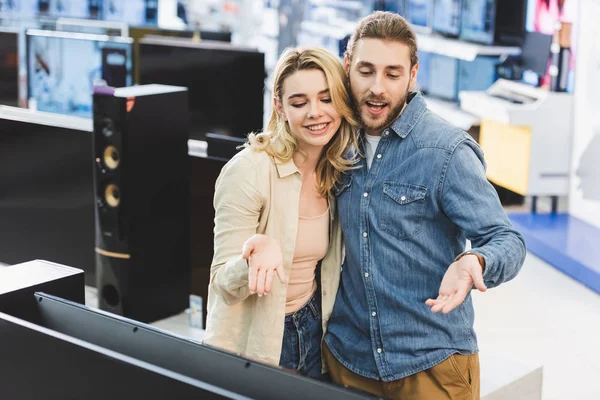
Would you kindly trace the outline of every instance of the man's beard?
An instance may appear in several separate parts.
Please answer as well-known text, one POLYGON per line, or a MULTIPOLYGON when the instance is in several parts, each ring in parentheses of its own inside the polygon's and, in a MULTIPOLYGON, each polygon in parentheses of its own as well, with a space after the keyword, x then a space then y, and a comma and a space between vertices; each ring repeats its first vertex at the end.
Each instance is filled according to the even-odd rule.
POLYGON ((353 108, 355 116, 363 128, 368 132, 373 132, 380 131, 389 126, 399 117, 406 103, 409 93, 409 87, 408 85, 405 94, 396 105, 391 108, 391 103, 387 98, 371 95, 373 94, 364 97, 358 102, 350 86, 350 90, 353 108), (369 124, 363 117, 361 111, 362 105, 366 105, 366 101, 373 102, 387 103, 386 107, 390 107, 390 112, 385 120, 375 125, 369 124))

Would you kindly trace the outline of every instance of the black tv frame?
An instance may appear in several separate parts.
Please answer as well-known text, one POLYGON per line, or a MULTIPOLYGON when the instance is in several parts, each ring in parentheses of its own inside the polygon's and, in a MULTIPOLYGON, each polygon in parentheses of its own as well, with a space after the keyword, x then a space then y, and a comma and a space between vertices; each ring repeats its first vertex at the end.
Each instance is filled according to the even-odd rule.
POLYGON ((116 352, 49 329, 0 312, 0 385, 2 397, 8 399, 31 400, 43 399, 50 400, 79 399, 95 400, 116 399, 163 399, 167 398, 188 399, 248 399, 228 391, 116 352))
MULTIPOLYGON (((78 368, 86 368, 85 365, 98 363, 93 369, 103 369, 118 362, 122 368, 121 375, 115 383, 128 382, 131 374, 131 385, 153 385, 145 380, 152 373, 172 380, 173 390, 179 390, 175 382, 181 382, 183 376, 196 387, 200 387, 198 382, 203 383, 202 390, 227 398, 285 399, 290 400, 321 399, 333 400, 370 398, 369 395, 305 377, 296 373, 250 360, 167 332, 149 325, 43 293, 36 293, 35 297, 38 304, 41 324, 37 327, 20 323, 24 338, 20 342, 29 343, 32 348, 27 358, 33 363, 52 360, 48 365, 57 370, 73 371, 73 364, 65 361, 70 357, 74 357, 74 361, 82 361, 78 368), (60 347, 60 350, 43 350, 42 342, 47 347, 60 347), (111 360, 99 360, 98 352, 111 360), (215 393, 213 388, 222 388, 222 393, 215 393), (25 335, 25 328, 34 332, 25 335)), ((8 329, 0 326, 0 344, 9 342, 2 337, 3 330, 8 329)), ((169 398, 184 398, 177 392, 171 392, 169 398)), ((38 382, 46 376, 40 371, 40 377, 28 377, 38 382)), ((107 378, 104 385, 111 385, 111 381, 107 378)), ((4 378, 0 368, 0 381, 4 378)))

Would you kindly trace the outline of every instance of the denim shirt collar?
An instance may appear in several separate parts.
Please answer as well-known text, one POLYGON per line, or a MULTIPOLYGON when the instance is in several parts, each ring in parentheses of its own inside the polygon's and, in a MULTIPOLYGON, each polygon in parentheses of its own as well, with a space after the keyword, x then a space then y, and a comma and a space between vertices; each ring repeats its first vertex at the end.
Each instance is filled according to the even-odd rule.
POLYGON ((408 103, 398 119, 397 118, 390 127, 395 133, 403 139, 407 137, 410 133, 427 108, 427 104, 423 96, 420 92, 413 92, 408 94, 408 103))

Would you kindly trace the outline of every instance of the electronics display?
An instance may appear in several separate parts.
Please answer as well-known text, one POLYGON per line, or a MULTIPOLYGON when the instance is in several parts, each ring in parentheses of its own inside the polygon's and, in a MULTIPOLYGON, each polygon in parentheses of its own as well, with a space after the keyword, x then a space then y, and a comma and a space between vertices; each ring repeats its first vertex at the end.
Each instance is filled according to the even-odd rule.
POLYGON ((93 85, 105 83, 109 86, 118 87, 130 86, 132 82, 132 38, 110 38, 106 36, 63 32, 54 32, 34 30, 27 30, 27 70, 29 107, 48 112, 91 118, 93 85))
POLYGON ((553 37, 551 35, 535 32, 527 32, 524 41, 520 58, 520 65, 523 69, 532 71, 541 76, 545 75, 548 63, 553 37))
POLYGON ((124 22, 130 25, 139 26, 157 23, 157 1, 151 2, 144 0, 129 0, 125 1, 121 0, 104 0, 103 5, 103 20, 124 22))
POLYGON ((434 10, 433 15, 432 29, 437 32, 447 36, 457 37, 460 33, 461 16, 462 8, 462 0, 433 0, 433 6, 434 10))
POLYGON ((135 85, 140 82, 139 75, 139 43, 140 39, 149 36, 174 37, 179 38, 192 38, 197 34, 200 36, 201 40, 206 40, 227 42, 231 42, 231 32, 227 31, 201 31, 197 32, 189 30, 164 29, 147 25, 145 26, 132 26, 129 30, 129 36, 134 40, 133 55, 134 73, 133 77, 135 85))
POLYGON ((19 5, 18 0, 0 0, 0 15, 5 16, 10 16, 16 14, 20 11, 19 9, 19 5))
POLYGON ((430 54, 429 73, 429 86, 428 94, 445 99, 451 100, 455 100, 457 96, 458 63, 458 59, 453 58, 436 54, 430 54))
POLYGON ((414 25, 418 27, 426 28, 430 29, 432 25, 433 21, 433 0, 408 0, 408 13, 409 22, 414 25))
POLYGON ((313 399, 318 400, 353 400, 373 398, 367 394, 302 376, 296 373, 254 361, 171 334, 167 332, 133 320, 120 317, 42 293, 36 293, 35 298, 42 322, 38 325, 29 325, 29 332, 23 336, 23 322, 0 313, 0 351, 10 357, 2 364, 0 382, 8 377, 15 377, 10 386, 11 398, 21 398, 15 388, 39 395, 31 398, 61 398, 78 392, 85 399, 130 398, 158 399, 163 398, 190 399, 212 399, 217 398, 278 400, 284 397, 289 400, 313 399), (84 365, 86 369, 86 379, 74 379, 72 374, 84 365), (65 380, 65 375, 72 383, 56 384, 65 380), (57 388, 61 390, 63 396, 55 396, 57 388), (111 388, 119 394, 110 396, 111 388), (158 391, 155 396, 148 388, 158 391), (92 389, 80 391, 87 385, 92 389), (19 368, 27 368, 27 374, 19 368), (37 384, 31 385, 33 379, 37 384))
POLYGON ((0 31, 0 104, 14 106, 18 105, 19 88, 18 85, 19 54, 18 50, 19 44, 19 34, 16 32, 0 31))
POLYGON ((458 101, 458 92, 467 91, 487 90, 497 79, 496 67, 500 61, 498 57, 479 56, 472 61, 459 60, 458 69, 457 93, 456 98, 458 101))
POLYGON ((49 13, 55 17, 84 18, 89 18, 89 7, 88 0, 54 0, 50 2, 49 13))
POLYGON ((85 284, 95 286, 94 239, 94 212, 92 130, 91 120, 12 107, 0 106, 0 230, 0 262, 15 264, 29 260, 34 257, 77 267, 85 270, 85 284))
POLYGON ((263 92, 265 75, 264 54, 252 48, 235 46, 224 43, 204 41, 197 42, 185 39, 149 37, 141 40, 139 64, 140 74, 140 84, 158 83, 162 84, 187 87, 189 91, 190 127, 190 138, 203 140, 206 133, 214 133, 245 138, 249 132, 262 130, 264 99, 263 92))
POLYGON ((407 13, 408 0, 374 0, 373 3, 373 10, 387 11, 394 12, 406 17, 407 13))
POLYGON ((514 46, 521 46, 526 27, 527 9, 527 0, 462 0, 462 10, 460 38, 466 40, 486 44, 496 44, 514 46))
POLYGON ((457 101, 459 92, 464 90, 475 91, 483 91, 488 89, 497 79, 496 72, 496 67, 499 62, 498 57, 488 57, 478 56, 475 60, 470 62, 436 54, 430 54, 428 89, 428 94, 445 99, 453 101, 457 101))

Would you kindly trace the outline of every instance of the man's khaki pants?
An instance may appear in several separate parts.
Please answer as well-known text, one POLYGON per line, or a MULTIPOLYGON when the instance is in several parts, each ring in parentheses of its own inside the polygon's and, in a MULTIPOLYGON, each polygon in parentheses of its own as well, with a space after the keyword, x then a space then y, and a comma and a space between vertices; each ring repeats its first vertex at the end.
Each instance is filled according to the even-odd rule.
POLYGON ((431 368, 392 382, 385 382, 364 377, 354 373, 342 365, 332 354, 323 342, 323 356, 331 377, 334 383, 358 389, 386 399, 409 400, 480 400, 480 371, 478 354, 468 355, 454 354, 444 361, 431 368))

